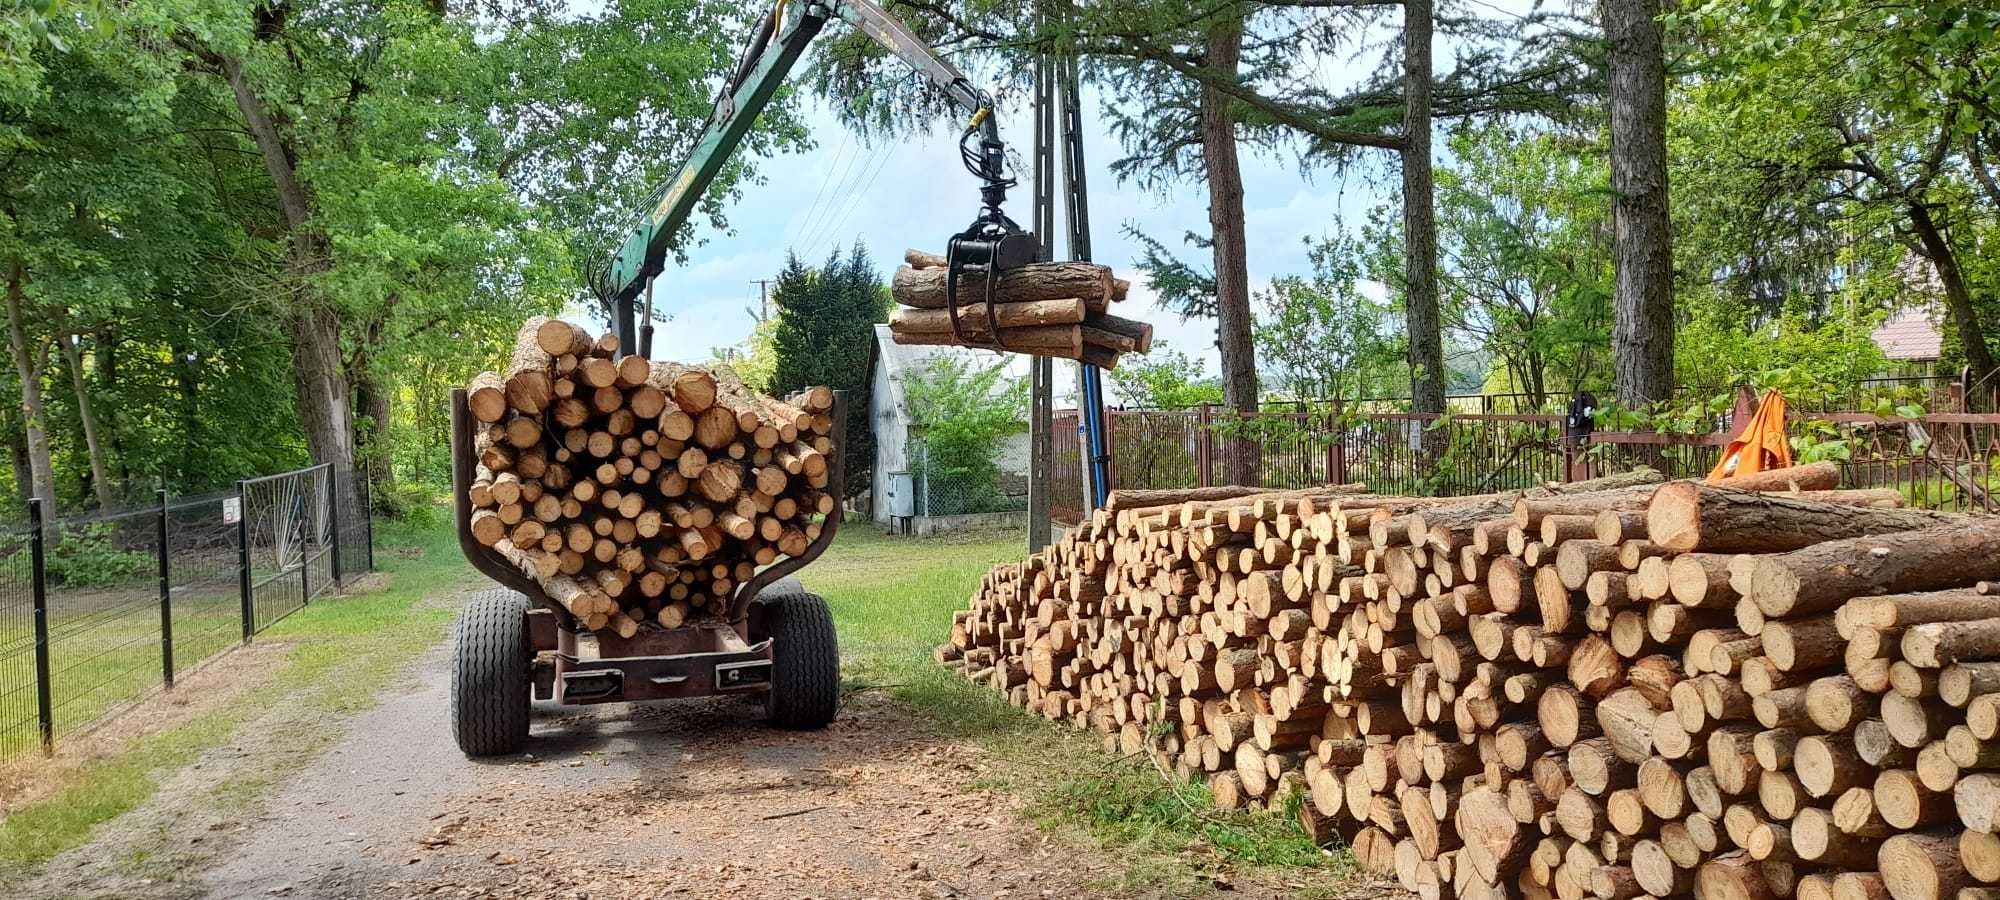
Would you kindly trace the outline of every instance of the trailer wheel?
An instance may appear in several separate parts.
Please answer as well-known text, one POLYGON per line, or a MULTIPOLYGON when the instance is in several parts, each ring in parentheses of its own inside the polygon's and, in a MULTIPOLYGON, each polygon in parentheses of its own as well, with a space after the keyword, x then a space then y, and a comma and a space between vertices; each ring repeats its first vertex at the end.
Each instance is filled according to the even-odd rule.
POLYGON ((768 632, 773 641, 772 682, 766 699, 768 720, 775 726, 806 731, 823 727, 834 719, 840 700, 840 676, 836 634, 830 611, 823 597, 807 592, 777 598, 768 608, 768 632))
POLYGON ((467 756, 492 756, 517 752, 525 745, 529 732, 531 652, 526 622, 527 600, 519 594, 504 590, 491 590, 476 595, 462 609, 457 619, 450 699, 454 739, 467 756))

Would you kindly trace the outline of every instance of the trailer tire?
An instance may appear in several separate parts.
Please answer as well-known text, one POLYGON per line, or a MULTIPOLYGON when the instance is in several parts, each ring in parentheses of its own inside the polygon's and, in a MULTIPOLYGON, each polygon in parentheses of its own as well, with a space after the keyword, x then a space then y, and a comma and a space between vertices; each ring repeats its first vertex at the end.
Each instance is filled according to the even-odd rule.
POLYGON ((808 592, 774 598, 768 608, 768 632, 773 642, 772 680, 766 701, 768 721, 777 727, 798 730, 820 729, 832 721, 837 712, 840 698, 839 660, 836 634, 830 610, 822 597, 808 592))
POLYGON ((490 590, 476 595, 460 611, 455 630, 455 644, 450 699, 454 739, 464 754, 474 757, 501 755, 520 751, 528 740, 529 728, 531 650, 526 622, 527 602, 520 594, 505 590, 490 590))

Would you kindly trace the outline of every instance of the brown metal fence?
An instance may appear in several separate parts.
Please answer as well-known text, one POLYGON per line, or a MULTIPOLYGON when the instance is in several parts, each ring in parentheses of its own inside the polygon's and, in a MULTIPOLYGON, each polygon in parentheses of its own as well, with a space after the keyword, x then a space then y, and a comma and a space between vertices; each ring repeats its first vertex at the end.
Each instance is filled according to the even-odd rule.
MULTIPOLYGON (((1225 454, 1229 441, 1242 439, 1255 447, 1255 483, 1274 488, 1360 482, 1381 493, 1442 496, 1485 493, 1553 481, 1572 481, 1649 467, 1676 477, 1698 477, 1713 469, 1743 411, 1720 418, 1710 433, 1598 432, 1581 441, 1564 440, 1562 416, 1539 414, 1484 414, 1340 413, 1307 405, 1240 416, 1206 404, 1191 410, 1108 410, 1113 488, 1184 488, 1232 483, 1225 454)), ((1846 486, 1897 488, 1916 506, 2000 514, 2000 414, 1954 412, 1899 419, 1858 412, 1804 412, 1793 415, 1795 432, 1807 435, 1824 455, 1841 463, 1846 486)), ((1082 515, 1084 491, 1075 410, 1056 411, 1053 503, 1055 520, 1072 524, 1082 515)))

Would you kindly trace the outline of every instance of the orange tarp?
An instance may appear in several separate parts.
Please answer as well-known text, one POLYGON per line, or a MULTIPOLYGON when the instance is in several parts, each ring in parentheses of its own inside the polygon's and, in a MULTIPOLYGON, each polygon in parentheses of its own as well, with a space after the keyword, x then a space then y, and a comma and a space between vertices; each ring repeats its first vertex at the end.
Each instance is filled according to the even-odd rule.
POLYGON ((1761 399, 1757 411, 1741 431, 1727 446, 1720 461, 1707 477, 1710 483, 1726 477, 1752 474, 1768 470, 1790 467, 1793 463, 1785 428, 1786 406, 1784 397, 1776 390, 1769 390, 1761 399))

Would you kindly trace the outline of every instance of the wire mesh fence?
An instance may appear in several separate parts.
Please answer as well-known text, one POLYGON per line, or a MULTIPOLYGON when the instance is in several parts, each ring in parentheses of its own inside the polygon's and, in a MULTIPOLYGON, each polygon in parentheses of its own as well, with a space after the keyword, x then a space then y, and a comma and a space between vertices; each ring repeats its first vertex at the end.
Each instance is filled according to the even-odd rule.
POLYGON ((0 533, 6 555, 0 559, 0 757, 6 757, 39 744, 40 701, 44 698, 36 687, 42 681, 40 666, 46 665, 46 656, 37 656, 35 577, 40 568, 33 560, 32 528, 23 526, 0 533))
POLYGON ((167 511, 169 529, 168 604, 173 672, 177 677, 243 639, 239 577, 238 527, 227 507, 232 501, 240 504, 240 498, 234 493, 171 501, 167 511))
POLYGON ((914 497, 914 515, 924 518, 1022 511, 1027 510, 1027 486, 1025 477, 1008 473, 989 461, 958 465, 949 464, 930 453, 921 441, 912 441, 907 450, 914 497))
POLYGON ((29 523, 0 530, 0 759, 43 747, 86 730, 244 640, 336 584, 336 579, 372 568, 366 478, 336 479, 322 466, 242 483, 236 493, 193 498, 170 498, 162 491, 151 506, 114 513, 58 519, 44 517, 40 501, 32 501, 29 523), (352 493, 351 515, 340 517, 336 483, 352 493))

